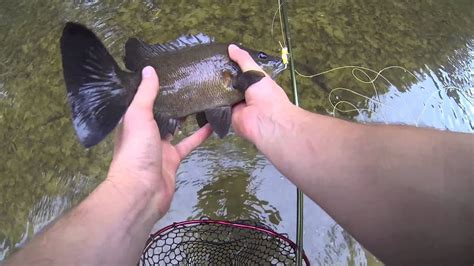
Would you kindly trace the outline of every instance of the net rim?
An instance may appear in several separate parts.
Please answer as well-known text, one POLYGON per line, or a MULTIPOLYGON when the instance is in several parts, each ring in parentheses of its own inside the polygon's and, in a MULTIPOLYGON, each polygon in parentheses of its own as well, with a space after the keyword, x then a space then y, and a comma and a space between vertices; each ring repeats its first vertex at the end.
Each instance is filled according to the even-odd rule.
MULTIPOLYGON (((154 233, 150 234, 145 246, 144 251, 149 249, 152 244, 156 241, 159 240, 161 235, 166 232, 172 230, 177 227, 181 226, 185 227, 189 227, 193 225, 204 224, 217 224, 226 226, 252 230, 258 231, 272 236, 280 239, 288 243, 297 253, 298 246, 290 239, 284 235, 269 229, 256 225, 249 225, 241 223, 237 221, 215 220, 205 219, 198 220, 192 220, 177 222, 171 224, 160 229, 154 233)), ((308 259, 304 250, 302 248, 302 256, 304 261, 306 265, 311 265, 308 259)))

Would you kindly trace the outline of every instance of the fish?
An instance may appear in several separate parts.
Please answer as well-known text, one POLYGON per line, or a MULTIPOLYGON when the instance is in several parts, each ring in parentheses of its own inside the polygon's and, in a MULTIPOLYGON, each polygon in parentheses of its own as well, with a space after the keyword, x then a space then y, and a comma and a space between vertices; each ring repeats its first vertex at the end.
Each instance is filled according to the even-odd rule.
MULTIPOLYGON (((141 81, 141 70, 149 65, 156 69, 160 79, 160 89, 152 111, 162 139, 174 134, 186 117, 195 115, 197 123, 201 127, 208 123, 221 139, 228 134, 231 123, 232 106, 244 100, 244 92, 247 87, 265 76, 261 71, 243 72, 237 64, 230 59, 227 51, 229 43, 217 43, 214 38, 201 33, 194 35, 181 35, 176 39, 166 43, 149 44, 135 37, 129 38, 125 44, 125 55, 123 59, 126 69, 121 68, 97 36, 85 26, 74 22, 67 22, 64 26, 60 42, 63 72, 67 93, 67 98, 71 108, 72 122, 79 141, 86 148, 92 147, 102 141, 118 124, 132 101, 141 81)), ((237 45, 247 51, 268 76, 276 78, 286 67, 281 58, 237 45)))

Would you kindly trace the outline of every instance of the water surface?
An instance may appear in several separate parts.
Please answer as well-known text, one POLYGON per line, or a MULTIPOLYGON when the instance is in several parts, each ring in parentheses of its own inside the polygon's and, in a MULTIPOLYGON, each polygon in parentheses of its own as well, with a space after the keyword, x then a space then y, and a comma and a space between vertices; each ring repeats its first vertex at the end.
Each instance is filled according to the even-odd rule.
MULTIPOLYGON (((103 180, 111 159, 112 137, 91 150, 81 147, 75 137, 66 98, 59 51, 59 38, 65 21, 80 22, 93 29, 118 61, 124 53, 124 44, 128 37, 136 36, 150 43, 165 42, 184 34, 203 32, 222 42, 240 42, 251 48, 277 53, 282 37, 277 14, 272 31, 273 18, 278 7, 277 1, 216 1, 209 0, 189 1, 65 1, 53 0, 46 2, 19 0, 4 0, 0 4, 0 146, 0 262, 56 217, 76 204, 103 180)), ((349 0, 320 1, 300 0, 289 2, 289 13, 296 61, 308 67, 298 69, 303 75, 331 71, 323 75, 332 92, 323 91, 308 78, 298 77, 301 104, 307 110, 365 123, 405 124, 471 133, 474 128, 474 49, 473 6, 470 0, 399 1, 349 0), (366 67, 365 74, 353 66, 366 67)), ((172 222, 203 217, 223 219, 249 219, 259 221, 295 239, 296 217, 296 189, 250 144, 234 135, 222 140, 212 139, 191 154, 180 167, 177 179, 177 191, 170 211, 154 228, 159 228, 172 222)), ((380 263, 338 225, 317 204, 305 200, 305 249, 311 261, 317 264, 375 264, 380 263)), ((290 93, 289 73, 285 72, 277 81, 290 93)), ((187 134, 195 128, 190 124, 183 134, 187 134)))

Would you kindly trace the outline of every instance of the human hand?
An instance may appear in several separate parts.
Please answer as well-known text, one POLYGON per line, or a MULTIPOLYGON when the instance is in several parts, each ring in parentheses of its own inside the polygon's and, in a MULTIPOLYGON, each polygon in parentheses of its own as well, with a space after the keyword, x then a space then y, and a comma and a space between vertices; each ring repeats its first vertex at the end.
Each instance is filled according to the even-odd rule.
POLYGON ((167 140, 161 140, 159 130, 153 116, 153 106, 159 89, 158 78, 152 67, 144 67, 142 74, 142 81, 133 100, 125 114, 116 135, 114 155, 109 171, 107 179, 117 184, 134 187, 138 184, 154 194, 160 216, 164 215, 169 208, 175 189, 175 175, 180 162, 193 150, 207 139, 213 131, 208 124, 174 146, 167 140))
MULTIPOLYGON (((240 103, 233 108, 232 121, 233 128, 237 134, 256 144, 270 134, 274 127, 274 123, 278 120, 282 120, 283 117, 288 115, 290 110, 294 109, 294 105, 289 100, 283 89, 266 74, 263 79, 249 87, 245 93, 245 103, 240 103)), ((252 58, 247 51, 241 49, 235 45, 231 44, 228 49, 230 58, 239 65, 243 72, 253 70, 264 72, 256 63, 252 58)))

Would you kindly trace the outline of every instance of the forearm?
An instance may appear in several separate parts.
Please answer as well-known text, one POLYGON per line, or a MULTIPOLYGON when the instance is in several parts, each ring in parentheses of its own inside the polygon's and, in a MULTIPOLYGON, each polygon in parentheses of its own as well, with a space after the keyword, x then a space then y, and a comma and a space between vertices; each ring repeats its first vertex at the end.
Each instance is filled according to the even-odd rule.
POLYGON ((154 223, 159 219, 160 215, 157 210, 156 194, 149 188, 140 183, 134 182, 117 182, 112 178, 106 180, 83 202, 59 220, 10 259, 5 265, 133 265, 137 263, 142 249, 154 223))
POLYGON ((313 188, 320 187, 321 183, 332 181, 334 176, 344 179, 352 180, 355 173, 363 171, 361 163, 353 160, 365 159, 361 156, 353 157, 359 153, 362 146, 359 142, 363 135, 361 127, 356 124, 311 113, 293 106, 287 109, 284 115, 268 119, 261 119, 262 123, 259 140, 255 142, 257 147, 280 171, 305 192, 309 196, 314 199, 320 194, 313 188))
MULTIPOLYGON (((364 227, 355 229, 360 232, 358 237, 370 248, 379 254, 381 258, 386 258, 386 262, 415 262, 419 264, 474 264, 474 140, 473 135, 399 126, 363 126, 365 140, 359 140, 366 148, 366 162, 374 162, 365 166, 367 175, 356 178, 365 185, 360 185, 353 193, 361 193, 355 197, 363 204, 346 215, 355 217, 353 221, 345 220, 349 227, 355 228, 366 219, 370 221, 364 227), (370 210, 376 211, 371 215, 370 210)), ((356 198, 348 195, 349 200, 356 198)))
POLYGON ((417 261, 422 263, 425 258, 428 263, 442 259, 455 260, 472 260, 474 221, 474 199, 473 136, 406 127, 384 126, 364 126, 314 114, 294 108, 279 121, 275 119, 262 130, 268 135, 257 146, 275 165, 279 170, 329 213, 333 218, 361 242, 365 246, 387 263, 417 261), (283 150, 292 154, 282 154, 283 150))

